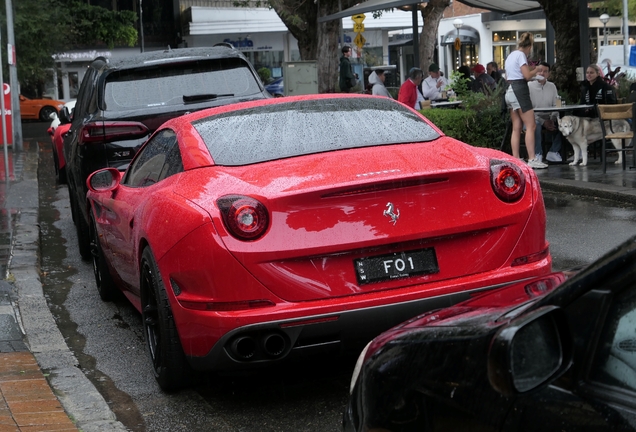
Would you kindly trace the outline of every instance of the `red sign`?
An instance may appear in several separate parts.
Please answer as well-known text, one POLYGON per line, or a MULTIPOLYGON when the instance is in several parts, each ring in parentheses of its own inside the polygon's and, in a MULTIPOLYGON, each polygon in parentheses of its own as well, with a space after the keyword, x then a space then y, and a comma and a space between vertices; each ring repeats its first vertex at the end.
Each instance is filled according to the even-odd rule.
POLYGON ((7 133, 6 137, 8 146, 12 143, 13 138, 12 133, 12 118, 11 99, 10 86, 5 82, 3 86, 4 100, 4 111, 2 114, 3 119, 0 122, 0 140, 4 145, 4 135, 2 132, 3 121, 7 128, 7 133))

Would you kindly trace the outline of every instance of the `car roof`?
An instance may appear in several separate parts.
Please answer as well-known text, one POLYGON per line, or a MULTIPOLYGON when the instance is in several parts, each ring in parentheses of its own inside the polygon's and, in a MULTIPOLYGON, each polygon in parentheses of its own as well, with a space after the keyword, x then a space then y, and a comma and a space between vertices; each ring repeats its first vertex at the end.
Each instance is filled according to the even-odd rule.
POLYGON ((244 55, 237 49, 222 46, 214 47, 185 48, 150 51, 119 59, 109 60, 99 57, 93 61, 92 65, 100 70, 105 63, 109 69, 123 69, 136 68, 150 66, 157 64, 177 62, 187 60, 229 58, 240 58, 245 59, 244 55))

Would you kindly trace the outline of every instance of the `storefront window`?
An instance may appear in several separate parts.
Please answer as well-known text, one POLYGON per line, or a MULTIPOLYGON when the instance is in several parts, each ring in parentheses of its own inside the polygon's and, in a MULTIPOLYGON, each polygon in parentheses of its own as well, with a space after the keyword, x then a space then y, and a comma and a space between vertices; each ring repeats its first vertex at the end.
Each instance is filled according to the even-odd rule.
POLYGON ((506 58, 512 51, 516 49, 516 45, 502 45, 498 46, 493 46, 493 59, 498 65, 500 69, 504 69, 504 63, 506 58))
POLYGON ((500 31, 498 32, 494 32, 493 35, 493 42, 496 43, 500 42, 502 43, 511 42, 516 43, 516 32, 514 31, 500 31))

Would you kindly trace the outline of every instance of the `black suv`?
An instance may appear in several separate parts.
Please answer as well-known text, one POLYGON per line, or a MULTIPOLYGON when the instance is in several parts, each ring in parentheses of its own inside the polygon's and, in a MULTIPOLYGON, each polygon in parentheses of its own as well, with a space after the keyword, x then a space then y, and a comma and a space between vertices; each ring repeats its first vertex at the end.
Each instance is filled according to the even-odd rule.
POLYGON ((225 46, 216 46, 207 48, 190 48, 142 53, 130 58, 114 61, 98 58, 93 61, 86 72, 79 91, 70 129, 64 141, 64 152, 71 209, 77 231, 80 255, 86 260, 91 256, 89 236, 89 213, 86 200, 86 179, 93 171, 106 167, 114 167, 124 170, 138 149, 148 136, 167 120, 189 112, 211 107, 270 97, 251 64, 238 50, 225 46))

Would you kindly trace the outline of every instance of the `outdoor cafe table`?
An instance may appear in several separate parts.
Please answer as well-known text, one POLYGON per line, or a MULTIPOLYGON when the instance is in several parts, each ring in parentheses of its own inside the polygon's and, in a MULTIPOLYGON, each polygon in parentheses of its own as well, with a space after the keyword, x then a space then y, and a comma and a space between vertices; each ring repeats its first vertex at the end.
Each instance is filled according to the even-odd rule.
MULTIPOLYGON (((556 107, 534 108, 535 113, 548 112, 558 112, 560 117, 571 113, 575 110, 593 108, 594 105, 579 104, 575 105, 564 105, 560 107, 556 107)), ((564 140, 562 140, 561 153, 563 163, 567 163, 567 148, 565 144, 570 142, 564 137, 564 140)))
POLYGON ((459 107, 462 103, 462 101, 458 100, 454 101, 447 101, 439 102, 431 101, 431 108, 454 108, 459 107))

